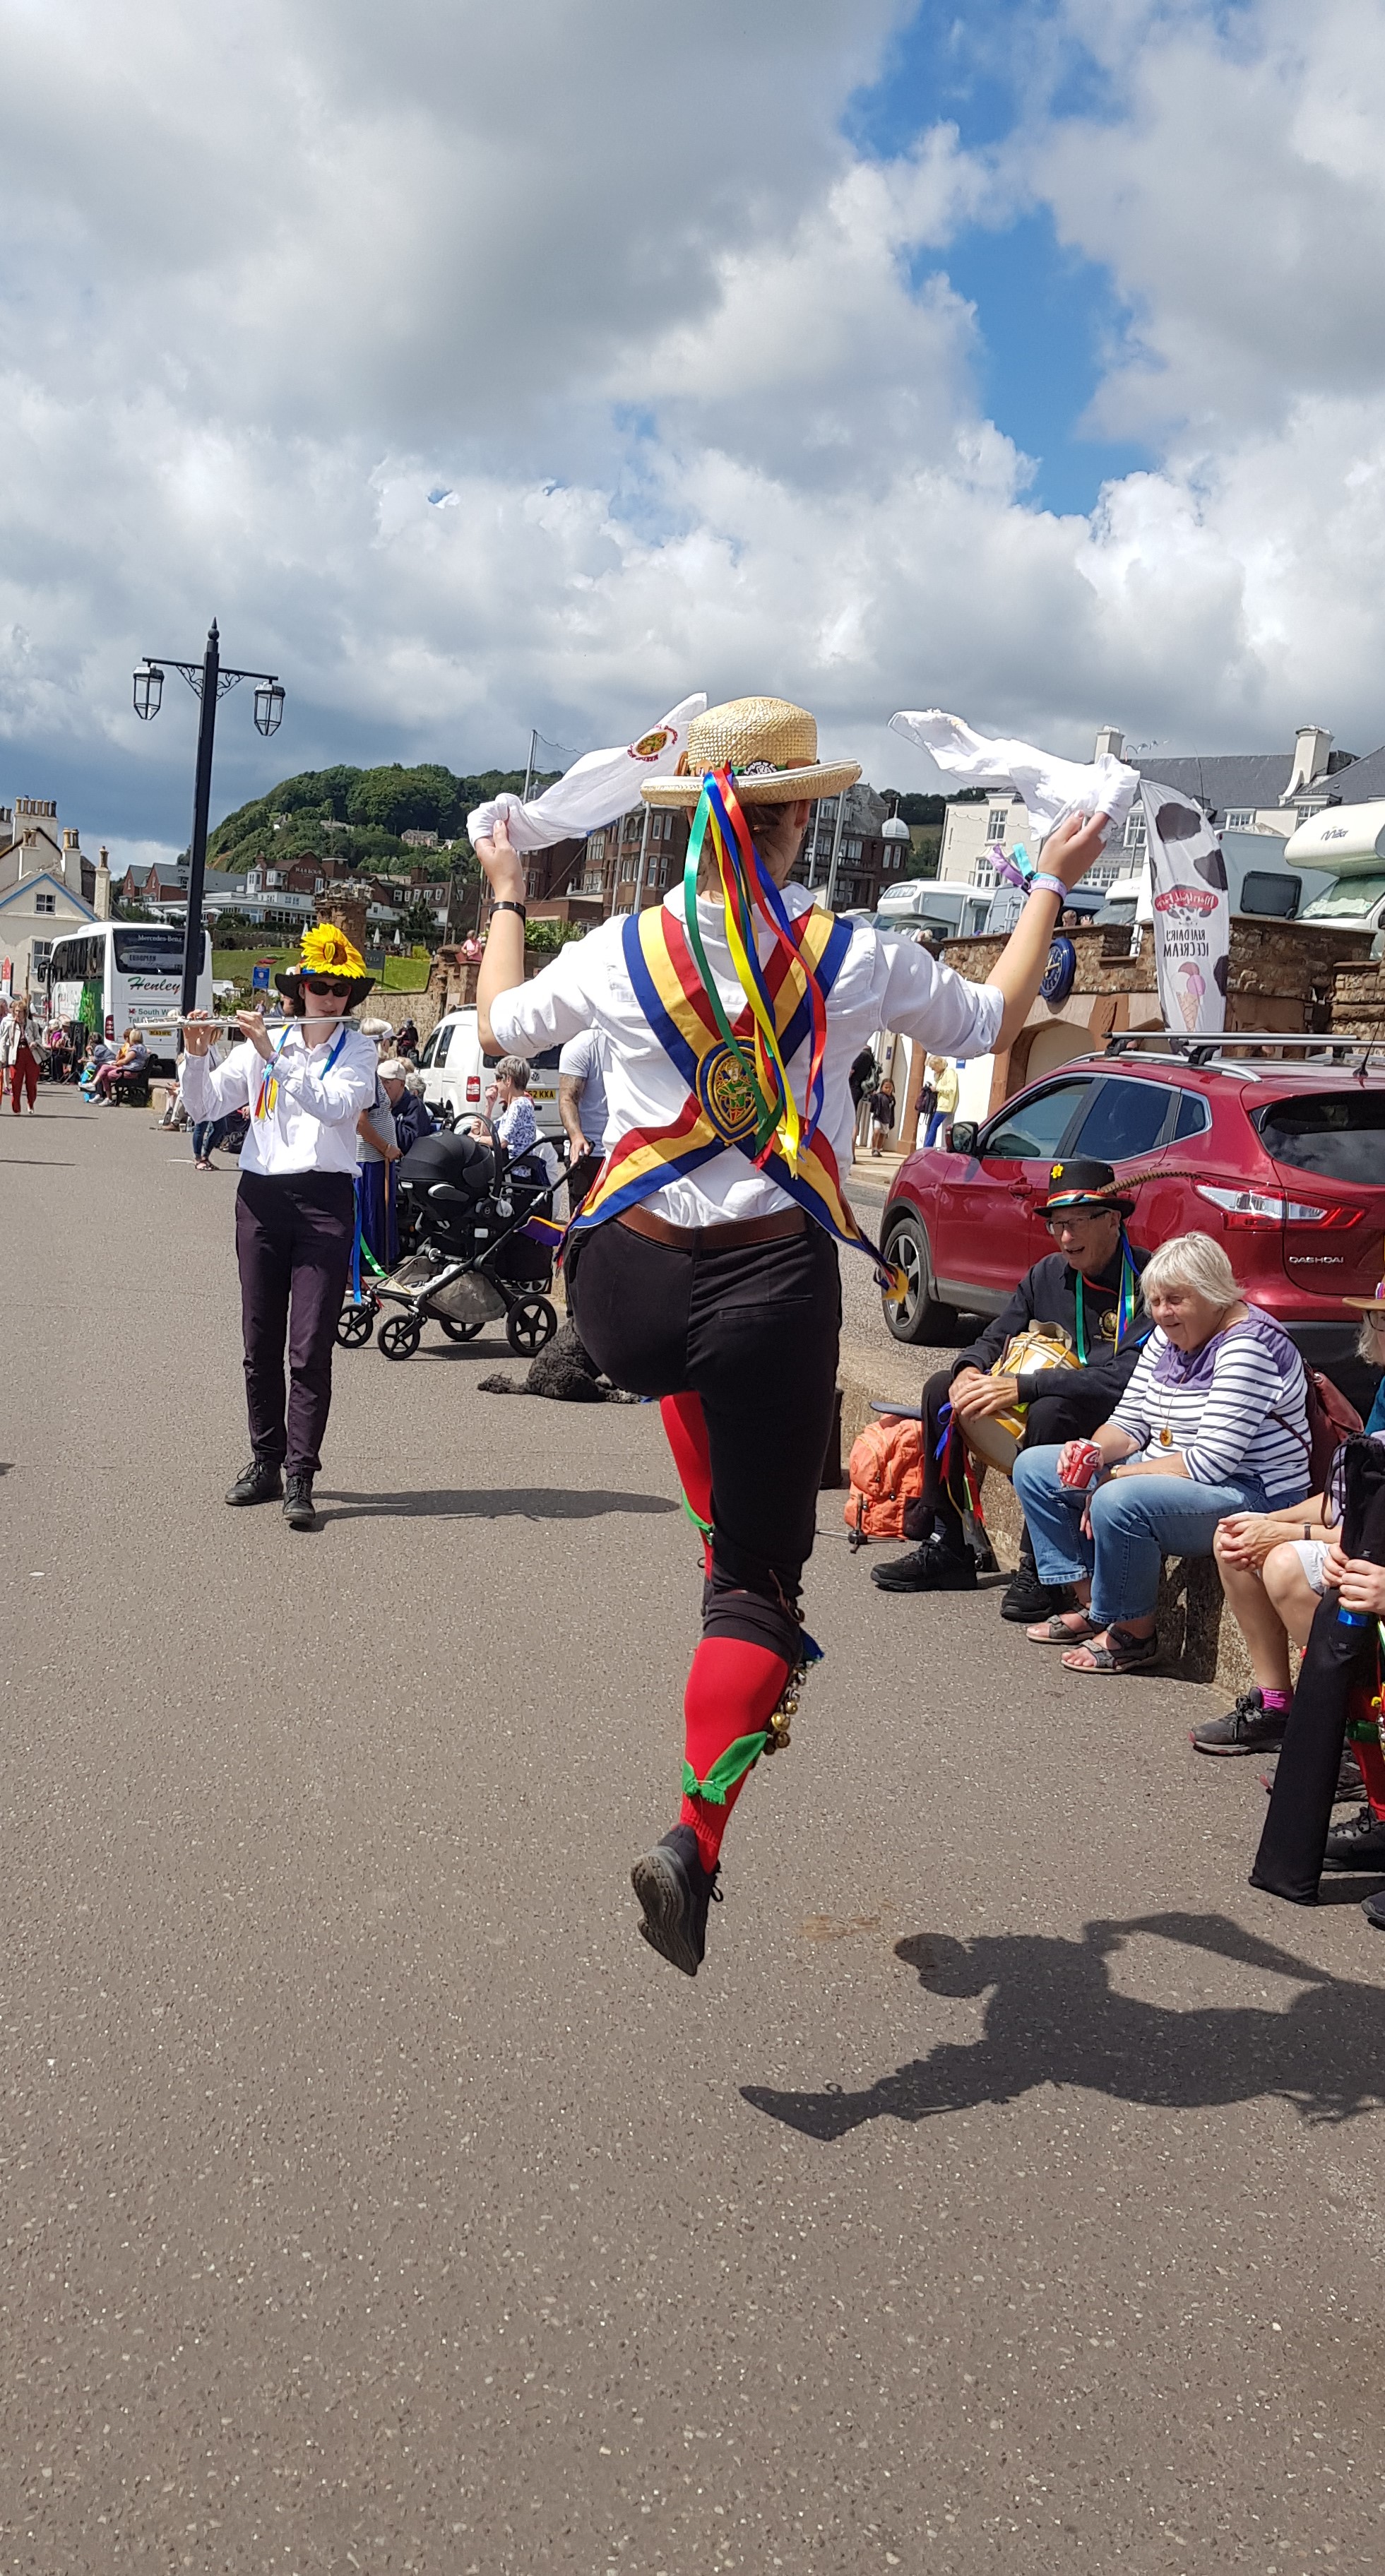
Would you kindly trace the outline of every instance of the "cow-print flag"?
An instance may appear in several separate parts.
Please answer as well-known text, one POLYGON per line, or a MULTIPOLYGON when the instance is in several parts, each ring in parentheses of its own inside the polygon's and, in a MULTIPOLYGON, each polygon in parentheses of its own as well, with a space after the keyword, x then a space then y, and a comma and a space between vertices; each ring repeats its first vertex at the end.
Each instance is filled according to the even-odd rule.
POLYGON ((1219 838, 1199 806, 1174 790, 1151 780, 1141 782, 1151 876, 1158 993, 1165 1027, 1176 1033, 1218 1034, 1225 1026, 1229 941, 1228 881, 1219 838))

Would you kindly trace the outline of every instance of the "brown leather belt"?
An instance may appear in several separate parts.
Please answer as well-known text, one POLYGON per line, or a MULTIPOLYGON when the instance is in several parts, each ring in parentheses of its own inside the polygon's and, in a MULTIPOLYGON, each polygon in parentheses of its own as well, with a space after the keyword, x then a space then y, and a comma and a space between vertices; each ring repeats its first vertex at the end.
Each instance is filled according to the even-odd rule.
POLYGON ((622 1227, 662 1244, 694 1253, 709 1253, 778 1240, 806 1232, 809 1222, 806 1212, 799 1208, 790 1208, 759 1219, 697 1227, 676 1226, 640 1205, 623 1212, 615 1221, 622 1227))

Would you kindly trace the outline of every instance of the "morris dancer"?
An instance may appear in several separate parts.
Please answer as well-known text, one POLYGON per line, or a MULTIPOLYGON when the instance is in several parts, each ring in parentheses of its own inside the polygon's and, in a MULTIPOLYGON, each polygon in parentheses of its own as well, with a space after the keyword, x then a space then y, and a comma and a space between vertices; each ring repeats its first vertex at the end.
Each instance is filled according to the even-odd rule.
POLYGON ((181 1094, 193 1121, 216 1119, 245 1104, 252 1108, 236 1203, 236 1239, 242 1289, 244 1356, 252 1456, 224 1499, 235 1507, 284 1497, 284 1519, 294 1531, 316 1527, 312 1488, 330 1406, 333 1351, 355 1239, 356 1121, 376 1094, 378 1055, 373 1041, 343 1020, 372 987, 361 955, 338 927, 321 925, 303 934, 299 966, 275 979, 295 1026, 271 1033, 258 1013, 238 1015, 245 1039, 219 1067, 207 1062, 213 1031, 194 1016, 185 1024, 181 1094), (284 1371, 286 1341, 290 1376, 286 1409, 284 1371))
POLYGON ((607 1043, 608 1153, 570 1237, 569 1291, 583 1345, 615 1384, 658 1399, 689 1510, 704 1537, 703 1633, 686 1683, 684 1793, 680 1820, 632 1869, 644 1940, 688 1976, 698 1972, 728 1814, 758 1757, 786 1743, 797 1677, 817 1652, 800 1624, 800 1576, 815 1536, 816 1496, 832 1418, 840 1308, 837 1244, 869 1248, 841 1191, 854 1126, 848 1075, 862 1048, 884 1028, 956 1057, 1005 1049, 1036 997, 1061 902, 1100 852, 1104 823, 1071 821, 1055 830, 1022 915, 986 986, 970 985, 918 946, 836 918, 791 879, 814 799, 836 795, 860 775, 856 762, 819 762, 814 718, 787 702, 756 697, 715 708, 691 723, 682 773, 648 781, 646 801, 694 813, 684 883, 659 906, 603 924, 524 983, 524 874, 502 824, 474 844, 496 896, 477 993, 482 1045, 531 1056, 595 1027, 607 1043))

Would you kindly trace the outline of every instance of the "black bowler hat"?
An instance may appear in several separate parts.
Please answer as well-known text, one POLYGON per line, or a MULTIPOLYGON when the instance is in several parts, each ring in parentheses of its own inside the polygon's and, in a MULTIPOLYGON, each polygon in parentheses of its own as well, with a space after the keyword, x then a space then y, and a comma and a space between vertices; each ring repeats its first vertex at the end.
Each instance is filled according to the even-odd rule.
POLYGON ((1135 1201, 1120 1194, 1113 1169, 1109 1164, 1094 1158, 1074 1158, 1064 1162, 1056 1162, 1051 1166, 1049 1196, 1039 1205, 1038 1214, 1078 1213, 1083 1210, 1113 1209, 1124 1219, 1133 1213, 1135 1201))

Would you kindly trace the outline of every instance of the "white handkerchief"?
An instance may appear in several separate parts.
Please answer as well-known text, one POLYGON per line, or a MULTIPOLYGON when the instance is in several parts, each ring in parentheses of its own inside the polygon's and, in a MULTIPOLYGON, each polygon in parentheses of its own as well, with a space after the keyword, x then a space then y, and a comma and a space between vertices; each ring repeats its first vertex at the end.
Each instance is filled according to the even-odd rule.
POLYGON ((897 712, 890 720, 890 729, 915 742, 945 770, 979 783, 1012 782, 1043 838, 1069 813, 1106 814, 1114 830, 1122 825, 1140 783, 1138 772, 1108 753, 1092 764, 1070 762, 1019 740, 985 737, 955 716, 938 710, 897 712))
POLYGON ((527 805, 510 792, 484 803, 468 816, 467 831, 474 848, 477 838, 491 833, 501 815, 506 820, 510 841, 517 851, 532 851, 587 834, 639 806, 644 780, 677 771, 691 721, 707 709, 706 693, 695 693, 682 701, 633 743, 584 754, 553 786, 527 805))

